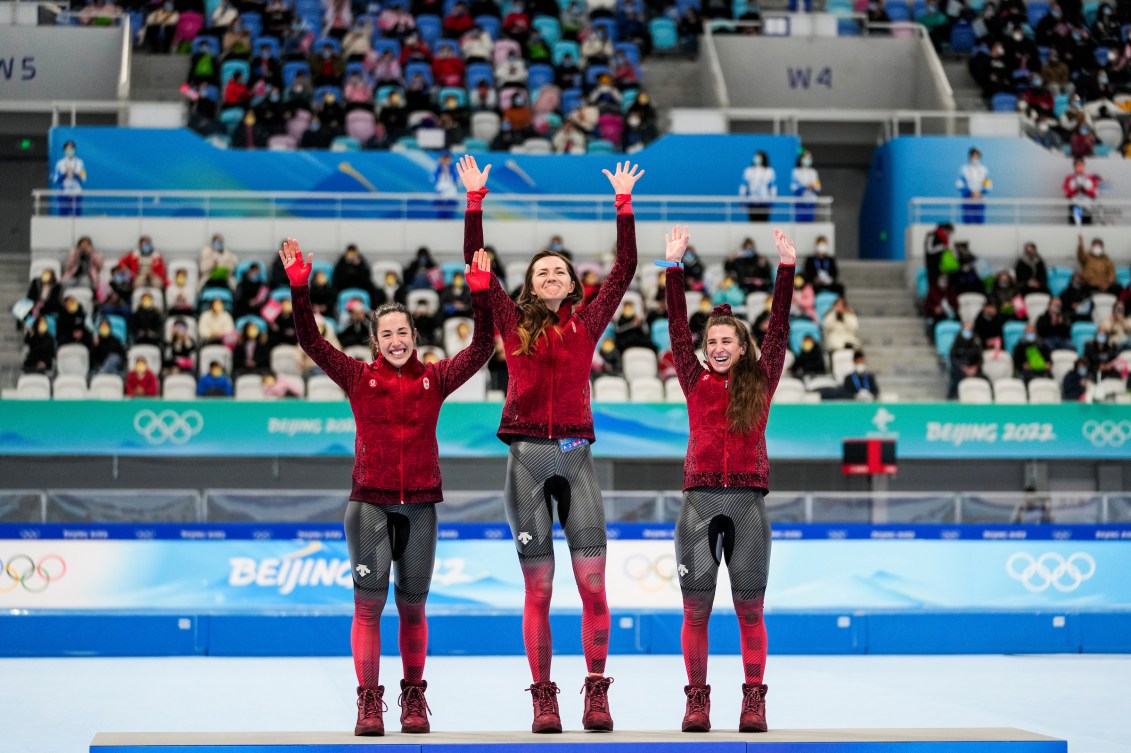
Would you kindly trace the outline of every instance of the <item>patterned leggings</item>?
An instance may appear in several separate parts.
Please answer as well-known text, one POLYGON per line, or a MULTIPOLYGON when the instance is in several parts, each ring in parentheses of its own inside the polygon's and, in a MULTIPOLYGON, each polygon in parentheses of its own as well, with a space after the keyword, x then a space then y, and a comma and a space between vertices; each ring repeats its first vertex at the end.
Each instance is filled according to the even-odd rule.
POLYGON ((605 593, 606 536, 603 504, 589 444, 564 452, 556 439, 521 439, 511 443, 504 496, 507 515, 514 536, 525 584, 523 637, 532 675, 536 682, 549 682, 552 648, 549 614, 555 565, 552 533, 554 500, 571 554, 572 565, 582 602, 582 643, 589 673, 603 674, 607 657, 610 620, 605 593))
POLYGON ((763 607, 769 569, 771 534, 762 492, 751 488, 695 488, 685 491, 675 531, 676 556, 684 605, 684 618, 681 637, 688 680, 693 686, 706 684, 708 649, 708 624, 714 599, 719 565, 724 559, 729 571, 733 600, 739 623, 743 664, 747 683, 762 683, 767 651, 763 607))
POLYGON ((350 500, 344 522, 353 574, 355 607, 351 632, 351 643, 358 682, 361 687, 376 688, 379 683, 379 663, 381 651, 380 618, 387 599, 391 570, 395 571, 394 595, 400 619, 399 646, 405 679, 415 681, 422 680, 428 636, 425 607, 434 566, 437 532, 435 503, 420 503, 401 505, 381 505, 350 500))

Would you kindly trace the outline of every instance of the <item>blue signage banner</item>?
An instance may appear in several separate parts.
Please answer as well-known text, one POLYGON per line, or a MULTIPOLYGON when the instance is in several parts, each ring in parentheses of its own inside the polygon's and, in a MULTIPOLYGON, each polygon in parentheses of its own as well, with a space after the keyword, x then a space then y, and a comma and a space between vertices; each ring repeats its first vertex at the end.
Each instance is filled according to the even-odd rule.
MULTIPOLYGON (((142 400, 112 402, 0 401, 0 453, 11 455, 256 456, 351 456, 354 449, 354 421, 348 404, 298 401, 248 402, 214 399, 185 402, 142 400)), ((845 438, 877 437, 894 439, 901 459, 1007 459, 1080 458, 1121 460, 1131 457, 1131 406, 1106 404, 1018 405, 962 405, 950 403, 827 404, 774 405, 766 433, 770 459, 840 459, 845 438)), ((596 457, 683 459, 689 431, 686 406, 677 404, 594 404, 593 409, 597 440, 593 447, 596 457)), ((508 448, 496 438, 501 404, 449 403, 444 406, 437 432, 440 455, 447 457, 505 457, 508 448)))

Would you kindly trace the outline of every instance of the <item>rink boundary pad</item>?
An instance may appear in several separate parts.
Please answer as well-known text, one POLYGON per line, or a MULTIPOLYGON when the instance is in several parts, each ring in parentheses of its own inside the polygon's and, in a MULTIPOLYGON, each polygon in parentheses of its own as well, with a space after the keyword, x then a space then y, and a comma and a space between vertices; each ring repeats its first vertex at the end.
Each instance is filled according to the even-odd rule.
POLYGON ((550 748, 559 753, 699 753, 921 753, 1067 753, 1066 741, 1013 728, 945 729, 907 729, 884 729, 777 730, 756 735, 717 730, 705 735, 688 735, 670 731, 627 731, 604 735, 576 732, 536 737, 526 732, 433 733, 426 736, 391 733, 381 738, 359 738, 344 732, 98 733, 92 742, 89 753, 358 753, 367 749, 387 753, 487 753, 501 750, 510 753, 532 753, 550 748))

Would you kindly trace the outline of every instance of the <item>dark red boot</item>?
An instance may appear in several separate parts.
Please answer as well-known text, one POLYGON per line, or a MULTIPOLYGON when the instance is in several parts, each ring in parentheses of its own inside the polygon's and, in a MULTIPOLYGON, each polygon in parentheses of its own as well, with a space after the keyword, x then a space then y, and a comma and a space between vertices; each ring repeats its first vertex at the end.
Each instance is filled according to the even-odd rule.
POLYGON ((765 706, 765 697, 769 688, 764 684, 753 683, 749 684, 744 683, 742 687, 744 696, 740 717, 739 732, 765 732, 767 728, 765 706))
POLYGON ((582 690, 584 694, 583 728, 588 731, 613 731, 613 723, 608 706, 608 688, 614 679, 610 677, 596 677, 588 676, 585 681, 582 690))
POLYGON ((401 680, 401 694, 398 700, 398 704, 401 708, 401 733, 430 733, 430 724, 427 716, 430 712, 424 693, 427 687, 427 681, 415 681, 401 680))
POLYGON ((527 690, 532 693, 534 718, 532 726, 532 733, 560 733, 562 729, 559 710, 556 696, 560 691, 554 682, 541 682, 532 684, 527 690))
POLYGON ((711 730, 710 717, 710 685, 688 685, 684 688, 687 698, 685 715, 682 724, 682 732, 707 732, 711 730))
POLYGON ((357 687, 358 697, 357 701, 358 713, 357 722, 355 728, 355 736, 383 736, 384 730, 382 713, 387 707, 383 700, 384 686, 373 688, 357 687))

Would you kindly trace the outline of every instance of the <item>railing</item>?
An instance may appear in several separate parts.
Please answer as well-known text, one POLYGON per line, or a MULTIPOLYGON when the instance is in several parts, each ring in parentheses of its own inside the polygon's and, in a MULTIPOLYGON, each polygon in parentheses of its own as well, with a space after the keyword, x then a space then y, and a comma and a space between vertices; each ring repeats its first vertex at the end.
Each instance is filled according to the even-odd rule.
MULTIPOLYGON (((767 513, 774 523, 943 524, 1098 524, 1131 522, 1131 494, 1084 492, 1018 493, 947 492, 865 493, 829 492, 800 493, 776 492, 767 499, 767 513)), ((57 523, 88 521, 158 522, 333 522, 340 521, 349 490, 315 490, 266 491, 253 489, 73 490, 0 490, 0 522, 57 523)), ((606 517, 609 522, 671 523, 676 520, 683 496, 678 490, 659 491, 608 491, 603 494, 606 517)), ((447 522, 496 522, 506 520, 501 491, 445 491, 445 503, 437 508, 441 519, 447 522)))
MULTIPOLYGON (((1073 203, 1065 199, 1017 199, 989 198, 978 200, 951 198, 914 198, 909 203, 910 224, 934 224, 948 222, 955 224, 968 224, 973 219, 981 220, 974 224, 1008 224, 1018 226, 1040 224, 1067 225, 1073 203)), ((1131 200, 1104 200, 1096 202, 1089 207, 1089 212, 1094 224, 1107 225, 1131 225, 1131 200)))
MULTIPOLYGON (((407 219, 423 220, 459 216, 463 201, 439 199, 432 193, 389 194, 227 191, 97 191, 83 191, 81 207, 82 217, 103 216, 146 218, 290 218, 297 217, 340 220, 407 219)), ((485 215, 491 219, 600 221, 613 219, 616 211, 608 195, 524 195, 494 194, 485 215)), ((633 198, 633 208, 637 221, 686 222, 747 222, 749 199, 733 196, 640 196, 633 198)), ((774 222, 831 222, 832 197, 799 198, 781 197, 757 201, 772 208, 774 222)), ((58 215, 60 197, 67 196, 63 191, 33 190, 33 217, 58 215)))
POLYGON ((1012 114, 934 110, 840 109, 830 110, 787 108, 748 108, 726 107, 721 110, 728 121, 762 122, 769 123, 772 134, 799 136, 802 124, 831 123, 848 123, 875 124, 879 129, 880 142, 901 136, 944 135, 964 135, 970 133, 970 121, 990 117, 1003 120, 1007 118, 1018 121, 1018 135, 1020 130, 1018 115, 1012 114))
POLYGON ((138 104, 123 100, 47 101, 21 100, 19 101, 0 101, 0 113, 48 113, 52 118, 51 128, 66 124, 72 127, 78 126, 78 114, 117 114, 119 125, 125 124, 131 104, 138 104))

